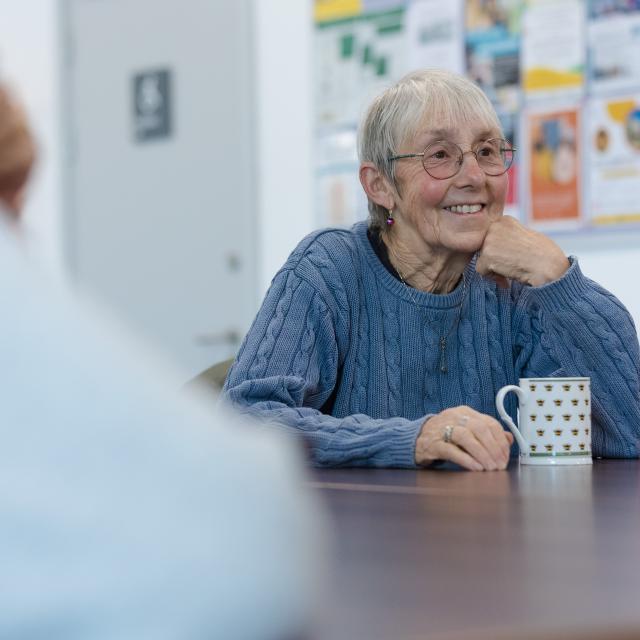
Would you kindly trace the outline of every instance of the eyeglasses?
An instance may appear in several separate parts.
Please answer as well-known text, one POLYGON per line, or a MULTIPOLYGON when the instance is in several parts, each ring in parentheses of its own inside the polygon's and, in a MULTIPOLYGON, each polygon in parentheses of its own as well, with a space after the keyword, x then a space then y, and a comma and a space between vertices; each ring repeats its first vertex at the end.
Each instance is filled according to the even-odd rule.
POLYGON ((463 152, 459 145, 451 141, 441 140, 429 144, 422 153, 402 154, 389 157, 388 161, 393 161, 410 158, 421 157, 424 169, 430 176, 436 179, 447 179, 456 175, 462 166, 465 154, 470 152, 474 155, 479 166, 488 176, 498 176, 504 174, 512 165, 516 149, 506 139, 493 138, 480 143, 469 151, 463 152))

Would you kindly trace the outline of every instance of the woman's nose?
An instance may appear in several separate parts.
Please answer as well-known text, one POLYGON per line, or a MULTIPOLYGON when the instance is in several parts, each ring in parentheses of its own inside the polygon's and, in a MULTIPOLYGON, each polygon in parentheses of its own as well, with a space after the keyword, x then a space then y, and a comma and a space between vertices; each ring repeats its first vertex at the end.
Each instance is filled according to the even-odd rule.
POLYGON ((486 178, 486 174, 480 166, 474 151, 464 151, 462 155, 460 169, 456 177, 459 179, 457 181, 460 185, 460 182, 467 183, 473 186, 479 186, 483 184, 486 178))

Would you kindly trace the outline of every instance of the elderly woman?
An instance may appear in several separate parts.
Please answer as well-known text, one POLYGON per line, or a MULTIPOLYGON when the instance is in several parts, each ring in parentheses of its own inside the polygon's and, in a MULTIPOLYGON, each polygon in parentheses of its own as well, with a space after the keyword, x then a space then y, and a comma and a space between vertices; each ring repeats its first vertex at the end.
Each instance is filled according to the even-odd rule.
POLYGON ((302 241, 276 276, 226 382, 226 396, 235 404, 303 433, 317 465, 415 467, 446 460, 471 470, 505 469, 513 441, 495 417, 495 394, 503 385, 517 383, 518 377, 591 376, 593 407, 592 447, 596 456, 637 457, 640 431, 639 347, 631 316, 614 296, 583 275, 575 258, 567 258, 552 240, 503 215, 510 168, 515 151, 504 135, 488 98, 470 81, 447 72, 430 70, 410 74, 374 100, 364 119, 360 134, 360 180, 369 201, 370 219, 347 230, 331 229, 313 233, 302 241))

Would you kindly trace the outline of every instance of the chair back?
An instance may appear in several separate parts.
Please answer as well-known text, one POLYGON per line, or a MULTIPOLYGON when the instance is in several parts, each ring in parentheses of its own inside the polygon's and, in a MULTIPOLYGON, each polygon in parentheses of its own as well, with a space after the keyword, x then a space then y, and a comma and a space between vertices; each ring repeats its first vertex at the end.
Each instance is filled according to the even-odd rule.
POLYGON ((186 383, 185 387, 189 388, 193 387, 213 389, 218 392, 223 388, 228 372, 235 359, 233 357, 217 363, 202 372, 186 383))

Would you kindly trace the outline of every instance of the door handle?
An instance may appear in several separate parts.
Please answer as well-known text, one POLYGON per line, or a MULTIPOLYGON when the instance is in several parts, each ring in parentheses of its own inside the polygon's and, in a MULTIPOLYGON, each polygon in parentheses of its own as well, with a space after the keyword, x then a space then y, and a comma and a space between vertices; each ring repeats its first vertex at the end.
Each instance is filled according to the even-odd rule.
POLYGON ((194 339, 196 344, 203 346, 228 345, 239 345, 242 337, 240 333, 237 329, 228 329, 217 332, 214 332, 197 334, 194 339))

